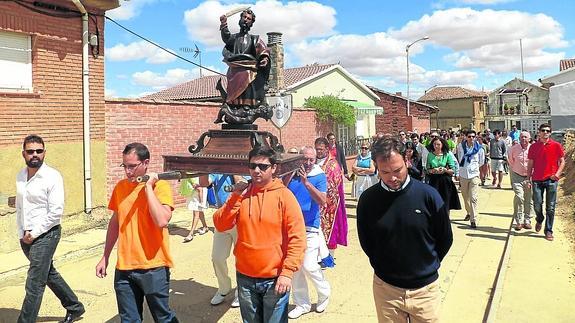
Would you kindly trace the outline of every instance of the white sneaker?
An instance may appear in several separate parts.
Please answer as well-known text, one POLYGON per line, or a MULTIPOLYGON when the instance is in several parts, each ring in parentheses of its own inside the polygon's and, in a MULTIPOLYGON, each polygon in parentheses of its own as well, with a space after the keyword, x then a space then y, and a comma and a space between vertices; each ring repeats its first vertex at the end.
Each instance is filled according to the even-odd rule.
POLYGON ((329 297, 321 301, 318 300, 318 302, 316 306, 316 312, 321 313, 325 311, 329 303, 329 297))
POLYGON ((232 302, 231 305, 232 308, 236 308, 240 306, 239 300, 237 296, 236 296, 232 302))
POLYGON ((208 232, 210 230, 206 227, 203 227, 199 229, 198 232, 199 235, 202 235, 208 232))
POLYGON ((297 306, 287 314, 290 319, 296 319, 300 317, 302 315, 310 312, 310 310, 307 310, 300 306, 297 306))
POLYGON ((216 293, 210 301, 211 305, 218 305, 225 301, 225 297, 227 295, 223 295, 219 293, 216 293))

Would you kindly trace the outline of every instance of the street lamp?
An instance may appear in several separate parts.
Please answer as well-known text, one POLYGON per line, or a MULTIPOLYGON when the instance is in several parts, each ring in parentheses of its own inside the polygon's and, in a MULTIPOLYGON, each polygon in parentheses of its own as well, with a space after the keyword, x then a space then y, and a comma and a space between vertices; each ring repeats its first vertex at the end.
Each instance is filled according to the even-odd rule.
POLYGON ((430 38, 427 36, 421 38, 414 41, 406 46, 407 69, 407 115, 409 118, 410 112, 410 82, 409 63, 409 48, 416 43, 420 41, 428 40, 430 38))

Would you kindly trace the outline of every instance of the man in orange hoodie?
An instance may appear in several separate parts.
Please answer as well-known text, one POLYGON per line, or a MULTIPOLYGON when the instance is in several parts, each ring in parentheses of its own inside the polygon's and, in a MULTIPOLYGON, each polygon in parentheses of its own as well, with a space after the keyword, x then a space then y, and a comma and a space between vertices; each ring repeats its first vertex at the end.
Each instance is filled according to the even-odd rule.
POLYGON ((236 259, 237 283, 239 292, 240 310, 244 323, 259 322, 288 322, 288 305, 293 273, 301 268, 306 246, 306 235, 303 215, 295 196, 282 184, 281 180, 272 178, 277 168, 277 155, 271 148, 259 146, 249 152, 249 171, 252 179, 250 183, 237 183, 227 202, 214 214, 214 223, 217 231, 226 231, 236 225, 238 234, 234 252, 236 259))

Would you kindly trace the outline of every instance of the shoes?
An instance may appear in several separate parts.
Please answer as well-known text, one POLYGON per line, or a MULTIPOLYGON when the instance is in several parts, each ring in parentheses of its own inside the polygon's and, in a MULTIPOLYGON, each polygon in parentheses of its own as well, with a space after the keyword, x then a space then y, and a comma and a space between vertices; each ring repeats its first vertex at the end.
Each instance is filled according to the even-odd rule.
POLYGON ((523 226, 523 228, 527 230, 531 230, 532 229, 532 225, 529 223, 524 223, 523 226))
POLYGON ((194 237, 193 233, 192 235, 191 233, 190 235, 186 236, 183 241, 183 243, 187 243, 192 241, 194 237))
POLYGON ((210 302, 212 306, 213 305, 218 305, 225 301, 225 296, 227 295, 223 295, 219 293, 216 293, 212 298, 210 302))
POLYGON ((545 239, 549 241, 553 241, 554 239, 554 237, 552 233, 551 232, 547 232, 545 235, 545 239))
POLYGON ((536 232, 540 232, 541 228, 542 228, 542 224, 541 222, 537 222, 535 226, 535 230, 536 232))
POLYGON ((471 215, 467 214, 464 219, 464 221, 469 221, 470 220, 470 216, 471 215))
POLYGON ((77 312, 73 312, 67 311, 66 315, 63 321, 60 321, 60 323, 71 323, 75 321, 75 319, 79 318, 80 317, 85 313, 85 309, 81 309, 81 310, 77 312))
POLYGON ((236 295, 234 299, 231 304, 231 306, 232 308, 236 308, 240 306, 239 299, 237 295, 236 295))
POLYGON ((501 185, 497 185, 496 187, 497 189, 501 189, 501 185))
POLYGON ((318 300, 318 302, 316 306, 316 312, 320 313, 324 312, 327 307, 329 303, 329 297, 321 301, 318 300))
POLYGON ((310 312, 310 310, 307 310, 300 306, 297 306, 287 314, 290 319, 296 319, 300 317, 302 315, 310 312))
POLYGON ((198 232, 199 235, 202 235, 208 232, 209 231, 208 227, 203 227, 199 229, 198 232))
POLYGON ((470 226, 472 229, 476 229, 477 227, 476 222, 471 222, 470 226))
POLYGON ((521 224, 516 224, 514 227, 514 228, 516 231, 520 231, 523 227, 523 225, 521 224))

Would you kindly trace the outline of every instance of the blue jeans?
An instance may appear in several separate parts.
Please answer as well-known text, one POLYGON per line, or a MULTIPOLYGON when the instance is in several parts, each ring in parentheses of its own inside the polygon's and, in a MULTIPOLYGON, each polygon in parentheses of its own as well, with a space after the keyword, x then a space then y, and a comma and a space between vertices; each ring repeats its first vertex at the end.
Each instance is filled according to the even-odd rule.
POLYGON ((240 305, 240 311, 244 323, 271 323, 288 322, 288 312, 289 292, 279 295, 275 293, 275 285, 277 278, 255 278, 246 276, 238 272, 236 274, 237 278, 238 294, 240 305))
POLYGON ((553 231, 552 229, 553 225, 556 201, 556 198, 558 182, 550 179, 542 181, 533 181, 532 186, 533 196, 534 210, 536 214, 536 221, 541 224, 545 218, 545 226, 544 233, 550 232, 551 234, 553 231), (543 195, 545 191, 545 204, 546 218, 544 217, 542 208, 543 202, 543 195))
POLYGON ((46 285, 50 288, 60 301, 62 305, 68 312, 77 313, 84 311, 84 306, 79 301, 76 295, 54 267, 52 259, 60 239, 61 235, 61 226, 57 225, 35 239, 32 244, 28 245, 20 241, 21 247, 25 255, 31 263, 27 275, 25 289, 26 293, 18 320, 19 323, 30 322, 36 322, 46 285))
POLYGON ((115 270, 114 287, 116 292, 116 296, 121 322, 138 323, 143 321, 143 301, 145 297, 149 308, 155 322, 161 322, 178 323, 175 313, 169 307, 169 290, 170 272, 168 267, 159 267, 158 268, 137 270, 115 270))

